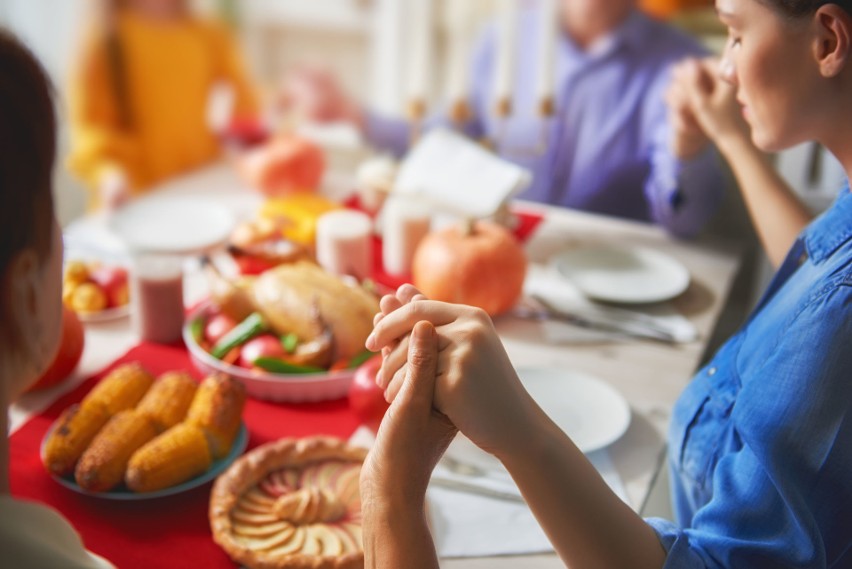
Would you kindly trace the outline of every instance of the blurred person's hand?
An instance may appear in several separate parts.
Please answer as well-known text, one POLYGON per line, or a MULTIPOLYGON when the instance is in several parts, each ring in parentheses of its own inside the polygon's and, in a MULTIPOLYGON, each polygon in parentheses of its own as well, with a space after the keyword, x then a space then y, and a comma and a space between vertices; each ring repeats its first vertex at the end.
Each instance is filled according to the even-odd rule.
POLYGON ((334 75, 324 70, 309 68, 299 68, 285 77, 279 97, 279 106, 286 112, 295 114, 299 119, 322 123, 337 122, 348 122, 354 124, 359 130, 363 129, 364 113, 360 105, 345 92, 334 75))
POLYGON ((686 77, 686 69, 688 62, 678 63, 672 70, 672 80, 665 94, 665 98, 669 111, 669 120, 671 127, 671 149, 675 156, 684 160, 692 158, 699 154, 706 148, 710 141, 702 126, 698 123, 691 107, 690 91, 692 78, 686 77))
POLYGON ((721 77, 719 60, 715 58, 707 58, 702 60, 687 60, 677 65, 673 73, 673 85, 677 84, 696 124, 720 149, 735 141, 750 140, 750 128, 742 115, 741 106, 736 99, 736 87, 721 77))
POLYGON ((102 209, 108 212, 112 212, 124 205, 130 200, 131 194, 130 183, 124 171, 116 166, 103 171, 98 184, 98 190, 102 209))

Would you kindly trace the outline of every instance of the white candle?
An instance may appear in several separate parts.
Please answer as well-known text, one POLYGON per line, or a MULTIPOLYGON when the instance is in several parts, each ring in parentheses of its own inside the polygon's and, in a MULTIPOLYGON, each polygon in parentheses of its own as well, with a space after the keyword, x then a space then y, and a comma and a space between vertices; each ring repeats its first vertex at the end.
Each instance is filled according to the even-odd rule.
POLYGON ((318 263, 329 272, 340 275, 349 275, 361 280, 370 277, 372 273, 372 221, 366 213, 351 210, 337 210, 323 214, 317 221, 316 236, 316 253, 318 263))
POLYGON ((468 38, 463 33, 454 35, 451 39, 448 58, 447 96, 452 105, 462 101, 466 101, 469 92, 468 75, 468 69, 469 45, 468 38))
POLYGON ((433 13, 432 0, 407 0, 410 10, 408 14, 412 40, 410 64, 408 71, 408 87, 409 109, 414 109, 421 115, 428 99, 429 86, 431 82, 431 77, 433 54, 433 13))
POLYGON ((385 272, 391 275, 400 276, 410 275, 411 263, 417 247, 422 239, 430 231, 431 217, 431 212, 427 205, 420 200, 406 196, 392 196, 386 203, 382 211, 383 220, 382 231, 383 238, 382 247, 382 260, 385 272))
POLYGON ((559 13, 557 0, 540 0, 537 60, 538 64, 537 73, 536 93, 539 111, 543 115, 549 115, 553 113, 554 92, 555 56, 559 25, 559 13))
POLYGON ((511 114, 512 95, 514 86, 515 74, 518 12, 516 0, 499 0, 497 69, 495 74, 494 95, 495 93, 497 115, 504 116, 511 114))

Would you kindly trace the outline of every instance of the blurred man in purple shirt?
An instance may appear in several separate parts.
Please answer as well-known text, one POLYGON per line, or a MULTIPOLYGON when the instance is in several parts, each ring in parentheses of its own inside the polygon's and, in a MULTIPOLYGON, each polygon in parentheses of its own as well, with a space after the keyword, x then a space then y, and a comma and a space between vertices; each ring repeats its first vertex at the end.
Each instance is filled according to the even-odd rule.
MULTIPOLYGON (((496 151, 505 158, 531 170, 534 182, 519 198, 628 218, 658 223, 673 235, 687 237, 697 234, 718 207, 724 186, 715 151, 704 141, 683 109, 668 109, 665 99, 672 64, 687 56, 703 55, 703 49, 691 38, 638 12, 635 0, 561 0, 560 31, 555 58, 555 112, 551 117, 539 118, 536 80, 538 51, 536 38, 542 34, 536 3, 524 7, 519 14, 516 72, 511 115, 504 119, 494 114, 494 86, 498 52, 496 28, 488 27, 473 56, 471 106, 474 115, 464 128, 471 136, 496 141, 496 151)), ((403 155, 410 139, 410 126, 406 121, 382 117, 349 101, 330 78, 313 77, 311 89, 302 88, 302 110, 315 118, 352 121, 360 125, 369 143, 403 155)), ((438 116, 429 122, 447 122, 438 116)))

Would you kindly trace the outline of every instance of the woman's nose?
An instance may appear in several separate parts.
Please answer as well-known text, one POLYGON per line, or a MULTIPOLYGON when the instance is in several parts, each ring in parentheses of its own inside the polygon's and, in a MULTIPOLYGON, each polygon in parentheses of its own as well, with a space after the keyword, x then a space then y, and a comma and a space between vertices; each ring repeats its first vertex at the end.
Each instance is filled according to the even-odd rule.
POLYGON ((736 86, 737 84, 736 68, 730 54, 726 52, 720 60, 718 72, 721 79, 732 85, 736 86))

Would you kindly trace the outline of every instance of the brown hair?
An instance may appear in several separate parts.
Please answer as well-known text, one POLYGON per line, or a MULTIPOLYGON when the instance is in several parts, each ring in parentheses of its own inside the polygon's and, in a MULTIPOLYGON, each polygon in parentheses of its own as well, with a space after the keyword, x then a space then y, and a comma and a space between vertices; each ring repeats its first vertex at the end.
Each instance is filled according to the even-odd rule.
POLYGON ((763 3, 770 6, 784 15, 793 18, 803 17, 813 13, 819 8, 824 5, 831 4, 836 4, 847 12, 852 13, 852 0, 847 0, 759 0, 763 3))
POLYGON ((52 179, 56 141, 56 124, 51 87, 45 71, 29 50, 7 31, 0 29, 0 276, 5 275, 9 264, 16 254, 28 248, 34 248, 43 258, 48 254, 51 243, 53 212, 52 179))

